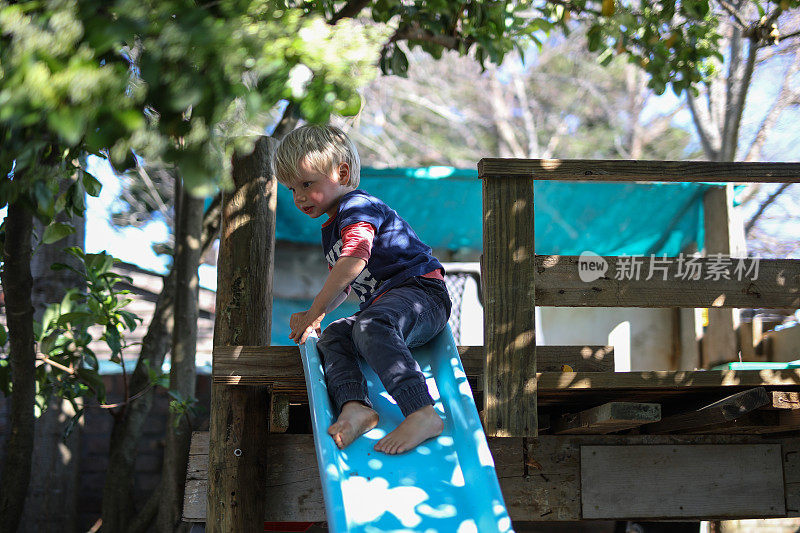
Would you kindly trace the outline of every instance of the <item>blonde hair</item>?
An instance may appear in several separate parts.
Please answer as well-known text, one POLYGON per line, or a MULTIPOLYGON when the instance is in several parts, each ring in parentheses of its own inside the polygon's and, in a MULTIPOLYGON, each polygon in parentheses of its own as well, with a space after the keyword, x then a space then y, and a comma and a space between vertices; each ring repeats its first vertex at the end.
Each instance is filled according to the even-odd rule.
POLYGON ((350 170, 349 182, 345 185, 356 189, 360 181, 360 161, 356 147, 350 138, 340 129, 333 126, 321 125, 305 125, 288 133, 279 143, 274 159, 274 170, 279 182, 288 186, 299 179, 298 167, 301 161, 305 160, 310 167, 319 172, 329 175, 342 163, 347 163, 350 170))

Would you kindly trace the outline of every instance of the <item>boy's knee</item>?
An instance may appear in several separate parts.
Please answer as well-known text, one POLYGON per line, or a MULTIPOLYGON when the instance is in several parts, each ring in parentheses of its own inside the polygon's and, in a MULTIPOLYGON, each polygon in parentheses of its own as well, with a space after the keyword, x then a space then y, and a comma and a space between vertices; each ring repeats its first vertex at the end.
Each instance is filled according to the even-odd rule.
POLYGON ((367 349, 376 342, 385 342, 388 333, 393 327, 386 318, 365 316, 357 319, 354 325, 352 333, 354 343, 360 350, 367 349))

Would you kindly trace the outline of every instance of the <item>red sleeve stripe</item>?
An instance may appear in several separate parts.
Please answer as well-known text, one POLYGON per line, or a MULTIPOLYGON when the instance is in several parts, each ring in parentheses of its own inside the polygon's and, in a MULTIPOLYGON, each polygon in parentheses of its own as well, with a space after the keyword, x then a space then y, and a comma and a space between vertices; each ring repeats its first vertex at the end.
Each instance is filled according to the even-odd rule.
POLYGON ((340 256, 348 256, 357 257, 368 261, 371 254, 372 243, 374 238, 375 229, 371 224, 364 222, 357 222, 342 229, 342 238, 343 244, 340 256))

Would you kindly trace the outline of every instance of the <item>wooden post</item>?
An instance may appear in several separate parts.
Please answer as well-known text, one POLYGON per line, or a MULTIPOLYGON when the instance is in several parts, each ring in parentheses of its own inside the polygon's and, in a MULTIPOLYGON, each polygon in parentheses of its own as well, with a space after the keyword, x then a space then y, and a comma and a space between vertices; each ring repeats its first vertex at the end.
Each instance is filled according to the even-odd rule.
MULTIPOLYGON (((729 183, 722 187, 717 187, 710 189, 704 195, 705 255, 722 254, 729 257, 733 251, 731 233, 731 211, 733 207, 733 184, 729 183)), ((708 311, 709 322, 702 340, 703 352, 702 358, 703 368, 725 361, 732 361, 736 359, 738 351, 738 347, 736 332, 738 309, 727 308, 723 309, 711 307, 708 311)))
MULTIPOLYGON (((673 370, 692 370, 702 368, 700 345, 702 341, 702 328, 699 324, 701 309, 693 307, 685 308, 679 307, 675 318, 678 322, 676 327, 678 336, 678 349, 677 364, 673 370)), ((686 255, 692 255, 698 251, 696 242, 692 242, 683 248, 680 252, 686 255)))
POLYGON ((534 284, 535 261, 534 242, 533 180, 529 177, 491 177, 483 179, 483 259, 485 274, 484 342, 486 349, 486 369, 484 375, 484 425, 488 436, 537 436, 537 425, 534 284))
MULTIPOLYGON (((233 158, 233 172, 234 190, 224 194, 219 258, 214 346, 253 345, 263 346, 270 344, 273 258, 275 234, 276 182, 269 165, 277 142, 270 137, 260 137, 251 155, 233 158)), ((213 384, 211 397, 207 532, 262 531, 265 512, 266 463, 268 395, 266 387, 221 385, 213 384)))

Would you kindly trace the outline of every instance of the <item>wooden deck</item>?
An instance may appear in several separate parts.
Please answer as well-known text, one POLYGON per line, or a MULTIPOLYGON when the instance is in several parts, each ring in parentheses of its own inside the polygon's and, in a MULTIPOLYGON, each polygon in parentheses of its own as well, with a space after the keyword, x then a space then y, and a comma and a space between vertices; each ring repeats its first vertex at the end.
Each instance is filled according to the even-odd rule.
MULTIPOLYGON (((537 438, 507 437, 488 438, 510 518, 515 521, 572 521, 590 518, 649 519, 688 517, 694 519, 723 519, 800 516, 800 439, 734 435, 673 436, 663 435, 605 435, 563 436, 543 435, 537 438), (594 461, 582 455, 598 447, 622 447, 623 457, 613 453, 613 460, 594 461), (594 509, 593 501, 603 499, 617 502, 610 509, 594 509), (648 487, 631 498, 631 488, 648 487), (626 450, 636 449, 636 454, 625 460, 626 450), (649 478, 655 468, 658 472, 658 483, 649 478), (641 501, 647 502, 646 510, 642 510, 641 501), (666 451, 670 462, 663 463, 666 451)), ((325 521, 324 505, 312 435, 288 434, 270 434, 268 452, 264 460, 268 470, 265 492, 267 500, 265 521, 325 521)), ((193 435, 187 478, 184 521, 205 522, 208 457, 208 434, 204 432, 193 435)), ((235 456, 230 452, 228 462, 236 462, 235 456)))

